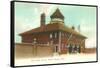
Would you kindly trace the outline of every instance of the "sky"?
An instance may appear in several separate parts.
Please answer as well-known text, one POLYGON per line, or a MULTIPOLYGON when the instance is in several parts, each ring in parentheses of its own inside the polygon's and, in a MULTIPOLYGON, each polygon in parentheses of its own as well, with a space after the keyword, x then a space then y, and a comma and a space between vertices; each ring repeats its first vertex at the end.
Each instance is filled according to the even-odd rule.
POLYGON ((96 7, 79 6, 71 5, 64 5, 50 4, 46 4, 32 3, 28 3, 16 2, 15 5, 15 41, 16 43, 20 43, 21 42, 21 38, 18 34, 26 31, 40 26, 40 14, 44 12, 46 15, 46 24, 50 23, 50 15, 58 8, 59 8, 61 12, 64 16, 65 17, 64 22, 66 26, 70 27, 75 26, 75 30, 79 31, 78 30, 78 26, 80 25, 80 33, 87 37, 86 41, 85 43, 86 47, 95 47, 96 45, 96 7))

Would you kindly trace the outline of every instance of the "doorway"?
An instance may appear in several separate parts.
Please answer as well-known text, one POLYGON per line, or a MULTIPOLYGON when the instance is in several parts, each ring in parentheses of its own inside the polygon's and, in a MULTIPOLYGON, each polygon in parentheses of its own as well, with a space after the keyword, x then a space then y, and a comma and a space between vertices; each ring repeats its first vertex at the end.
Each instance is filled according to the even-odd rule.
POLYGON ((80 53, 80 46, 78 45, 69 45, 68 50, 69 53, 80 53))

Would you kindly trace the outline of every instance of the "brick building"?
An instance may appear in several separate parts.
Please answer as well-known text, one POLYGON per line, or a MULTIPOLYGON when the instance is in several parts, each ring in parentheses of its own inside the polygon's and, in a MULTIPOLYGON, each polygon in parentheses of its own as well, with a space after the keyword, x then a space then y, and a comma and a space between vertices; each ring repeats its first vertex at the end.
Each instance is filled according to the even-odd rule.
POLYGON ((37 45, 42 44, 42 45, 44 44, 53 45, 53 52, 56 53, 60 54, 71 53, 80 53, 84 52, 85 48, 85 39, 87 38, 75 30, 75 27, 73 26, 70 28, 66 26, 65 27, 64 20, 65 19, 63 15, 58 8, 57 8, 55 12, 50 16, 51 20, 49 24, 46 24, 45 19, 46 15, 45 17, 45 13, 42 13, 40 17, 40 23, 41 23, 40 27, 38 27, 34 29, 18 34, 20 35, 22 39, 22 43, 31 43, 37 45))

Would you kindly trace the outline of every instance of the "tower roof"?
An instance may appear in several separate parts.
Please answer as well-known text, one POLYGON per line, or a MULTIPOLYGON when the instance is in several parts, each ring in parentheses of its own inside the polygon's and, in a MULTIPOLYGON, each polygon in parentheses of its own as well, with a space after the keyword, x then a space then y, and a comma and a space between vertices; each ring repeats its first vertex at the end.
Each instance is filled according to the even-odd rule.
POLYGON ((63 15, 58 8, 57 8, 55 12, 49 17, 54 18, 59 18, 64 19, 64 16, 63 15))

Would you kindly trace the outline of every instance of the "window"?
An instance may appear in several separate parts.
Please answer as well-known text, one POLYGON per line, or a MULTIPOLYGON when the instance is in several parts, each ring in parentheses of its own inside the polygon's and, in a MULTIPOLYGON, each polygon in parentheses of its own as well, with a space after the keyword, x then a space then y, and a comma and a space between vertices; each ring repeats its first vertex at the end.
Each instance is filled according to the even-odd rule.
POLYGON ((37 42, 36 38, 34 38, 33 43, 36 44, 36 40, 37 42))
POLYGON ((57 33, 55 33, 55 38, 57 38, 57 33))
POLYGON ((55 19, 51 19, 51 23, 63 23, 64 21, 62 19, 58 18, 53 18, 55 19))
POLYGON ((79 48, 79 45, 77 45, 77 48, 79 48))
POLYGON ((72 45, 72 48, 75 48, 75 45, 72 45))
POLYGON ((70 44, 66 45, 66 48, 69 48, 70 45, 68 45, 70 44))
POLYGON ((34 38, 34 41, 36 41, 36 38, 34 38))
POLYGON ((51 39, 53 36, 51 32, 50 37, 51 39))

